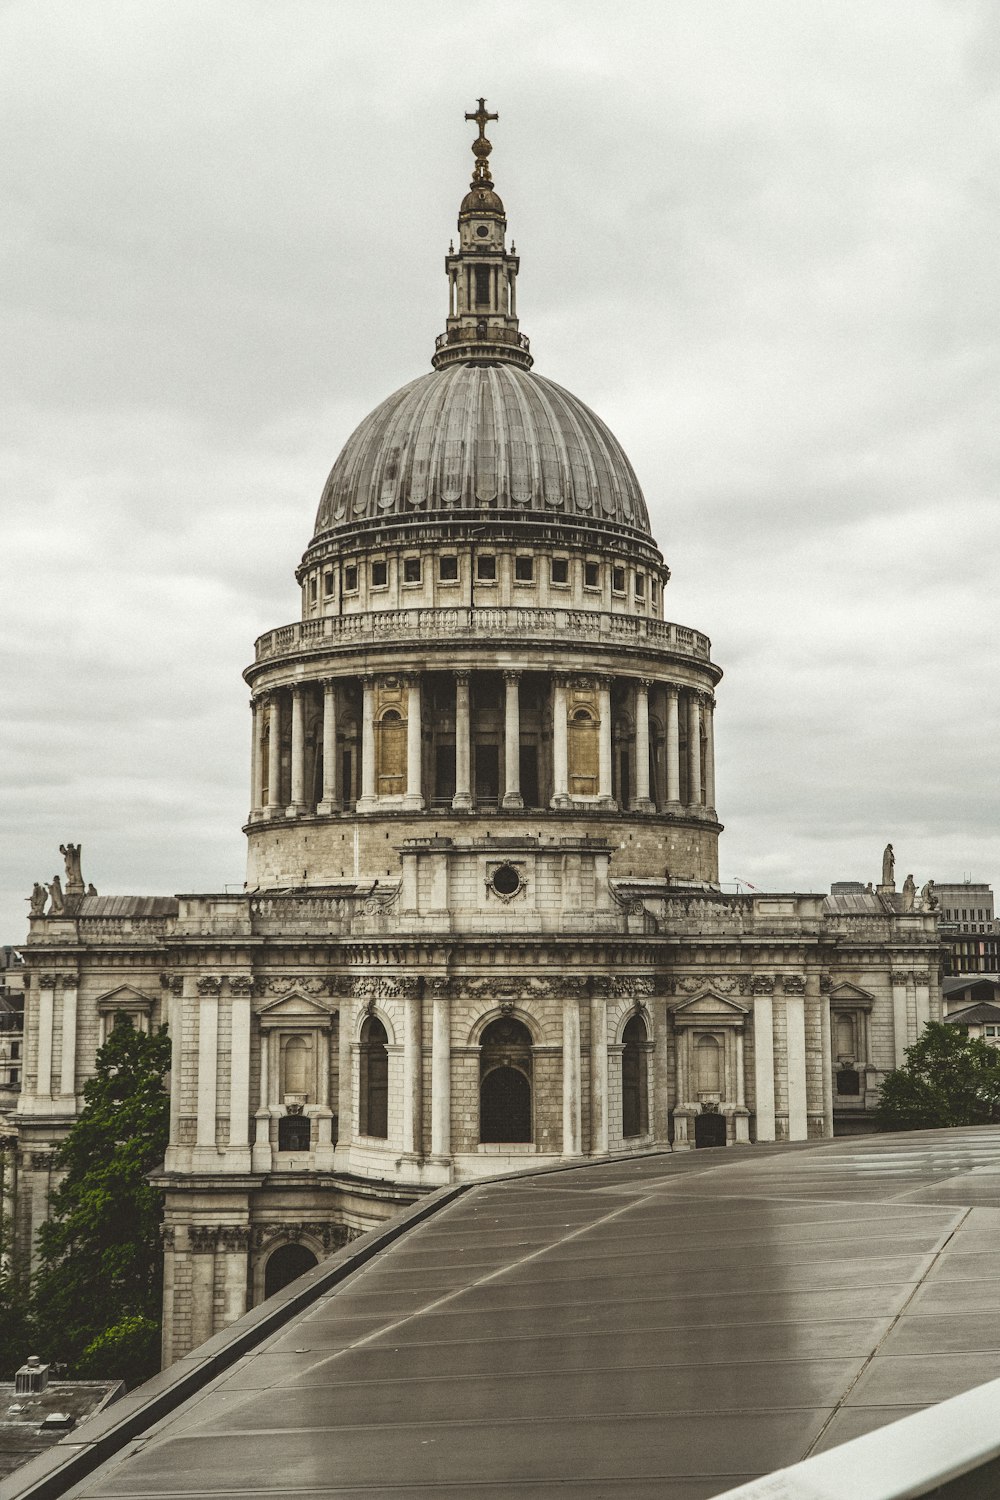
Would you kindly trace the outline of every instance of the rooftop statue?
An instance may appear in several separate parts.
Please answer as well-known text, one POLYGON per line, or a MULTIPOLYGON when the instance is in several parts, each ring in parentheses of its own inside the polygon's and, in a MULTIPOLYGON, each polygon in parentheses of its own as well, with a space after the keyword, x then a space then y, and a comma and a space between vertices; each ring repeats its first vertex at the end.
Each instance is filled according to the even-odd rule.
POLYGON ((890 887, 894 886, 894 872, 895 858, 892 844, 888 843, 885 848, 882 859, 882 876, 881 885, 890 887))

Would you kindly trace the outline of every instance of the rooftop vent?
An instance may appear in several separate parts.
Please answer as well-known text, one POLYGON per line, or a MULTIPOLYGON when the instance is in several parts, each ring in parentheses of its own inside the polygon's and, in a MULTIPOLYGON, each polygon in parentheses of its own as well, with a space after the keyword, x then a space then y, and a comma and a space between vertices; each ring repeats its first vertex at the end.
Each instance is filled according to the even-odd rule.
POLYGON ((25 1363, 16 1371, 14 1396, 41 1394, 46 1389, 48 1382, 49 1365, 43 1365, 37 1356, 30 1356, 25 1363))

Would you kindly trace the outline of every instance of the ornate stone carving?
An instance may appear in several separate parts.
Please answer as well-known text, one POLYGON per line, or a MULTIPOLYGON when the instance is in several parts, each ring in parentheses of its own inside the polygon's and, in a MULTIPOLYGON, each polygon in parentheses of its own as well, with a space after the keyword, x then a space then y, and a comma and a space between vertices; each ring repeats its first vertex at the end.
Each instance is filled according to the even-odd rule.
POLYGON ((54 974, 41 974, 39 978, 40 987, 44 989, 55 989, 58 977, 54 974))
POLYGON ((256 984, 256 992, 274 995, 283 995, 295 990, 311 996, 316 996, 326 993, 329 987, 330 981, 324 977, 299 975, 272 977, 258 980, 256 984))
POLYGON ((170 1251, 174 1249, 176 1236, 176 1230, 175 1226, 166 1224, 161 1224, 159 1228, 159 1237, 161 1245, 164 1251, 170 1251))
POLYGON ((419 976, 394 975, 390 976, 362 975, 356 977, 353 982, 353 994, 358 998, 373 1001, 400 998, 411 998, 419 994, 421 980, 419 976))
POLYGON ((55 875, 52 881, 47 887, 50 900, 49 916, 63 915, 65 908, 65 904, 61 882, 59 876, 55 875))
POLYGON ((218 1226, 200 1225, 190 1225, 188 1229, 188 1239, 191 1250, 196 1253, 203 1253, 214 1252, 219 1231, 218 1226))
POLYGON ((250 1226, 238 1225, 225 1225, 220 1227, 218 1234, 219 1242, 224 1250, 233 1253, 245 1253, 249 1247, 251 1235, 250 1226))
POLYGON ((48 898, 48 893, 45 886, 41 883, 36 881, 33 885, 31 896, 28 898, 30 903, 29 910, 29 915, 33 917, 43 915, 48 898))
POLYGON ((57 1152, 53 1150, 46 1150, 42 1149, 27 1152, 24 1159, 24 1165, 28 1170, 49 1172, 53 1170, 56 1164, 57 1152))
POLYGON ((229 986, 231 994, 235 996, 251 996, 254 992, 254 980, 252 975, 240 974, 229 977, 229 986))
POLYGON ((317 1221, 301 1221, 290 1223, 272 1223, 255 1226, 252 1232, 252 1242, 255 1249, 260 1250, 276 1242, 298 1242, 307 1237, 319 1241, 324 1250, 329 1251, 341 1247, 359 1235, 359 1231, 353 1231, 346 1227, 317 1221))
POLYGON ((911 976, 905 971, 892 971, 890 977, 891 984, 895 986, 905 986, 908 980, 911 976))
POLYGON ((387 912, 398 902, 401 886, 397 885, 393 890, 377 894, 373 892, 362 904, 362 913, 367 916, 379 915, 387 912))
POLYGON ((197 981, 197 991, 200 996, 217 996, 221 993, 222 981, 219 976, 206 975, 200 977, 197 981))
POLYGON ((830 974, 822 974, 820 977, 819 985, 821 994, 830 994, 832 987, 832 980, 830 974))
POLYGON ((795 975, 785 975, 782 979, 782 985, 783 991, 787 994, 805 994, 806 990, 806 981, 803 975, 793 974, 795 975))
POLYGON ((772 976, 756 974, 749 977, 749 992, 752 994, 772 994, 775 986, 774 978, 772 976))

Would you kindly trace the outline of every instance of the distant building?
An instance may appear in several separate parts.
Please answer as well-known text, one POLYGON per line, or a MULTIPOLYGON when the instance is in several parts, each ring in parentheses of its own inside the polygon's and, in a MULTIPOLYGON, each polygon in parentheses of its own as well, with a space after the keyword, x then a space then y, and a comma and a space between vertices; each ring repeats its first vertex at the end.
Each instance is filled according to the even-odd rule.
POLYGON ((967 881, 953 884, 936 883, 934 890, 940 904, 940 934, 948 956, 948 967, 952 975, 979 974, 1000 974, 1000 926, 995 915, 993 890, 987 883, 967 881))
POLYGON ((949 1023, 964 1030, 971 1037, 981 1038, 990 1045, 1000 1046, 1000 979, 983 976, 978 978, 954 977, 943 981, 944 1019, 949 1023))
POLYGON ((0 949, 0 1116, 13 1109, 20 1089, 23 1061, 23 978, 24 966, 20 953, 9 945, 2 945, 0 949))
POLYGON ((49 1380, 49 1367, 32 1355, 19 1369, 13 1382, 0 1382, 0 1481, 36 1455, 62 1439, 82 1421, 106 1407, 125 1392, 124 1383, 116 1380, 92 1381, 49 1380))

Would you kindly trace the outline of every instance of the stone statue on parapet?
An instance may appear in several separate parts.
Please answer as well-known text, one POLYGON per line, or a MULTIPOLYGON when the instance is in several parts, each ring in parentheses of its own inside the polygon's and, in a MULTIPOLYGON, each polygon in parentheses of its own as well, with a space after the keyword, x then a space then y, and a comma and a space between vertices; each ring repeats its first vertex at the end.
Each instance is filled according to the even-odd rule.
POLYGON ((929 912, 938 909, 939 903, 938 899, 934 893, 934 883, 933 879, 929 879, 921 889, 920 896, 920 910, 929 912))
POLYGON ((32 893, 29 898, 30 906, 30 917, 43 916, 48 898, 48 893, 44 884, 36 881, 33 885, 32 893))
POLYGON ((895 858, 891 842, 886 845, 882 858, 882 877, 881 884, 885 887, 894 888, 894 872, 895 858))
POLYGON ((97 896, 98 892, 92 882, 87 884, 86 893, 87 896, 97 896))
POLYGON ((906 876, 902 890, 902 910, 905 912, 912 912, 915 906, 916 892, 916 886, 912 873, 906 876))
POLYGON ((63 915, 65 908, 64 896, 60 879, 57 873, 48 887, 48 893, 50 900, 49 916, 63 915))
POLYGON ((75 894, 84 895, 84 884, 81 871, 81 845, 69 843, 60 845, 60 853, 64 855, 66 882, 66 894, 71 895, 75 894))

